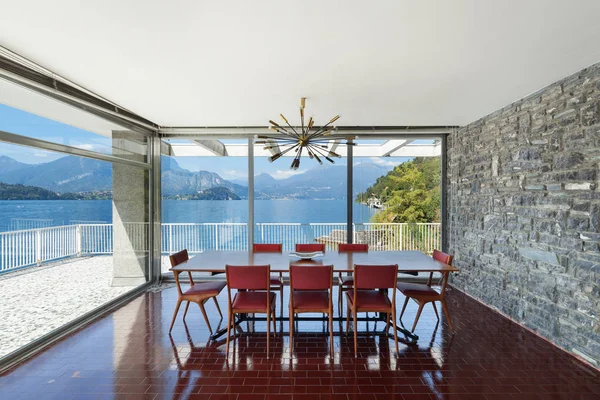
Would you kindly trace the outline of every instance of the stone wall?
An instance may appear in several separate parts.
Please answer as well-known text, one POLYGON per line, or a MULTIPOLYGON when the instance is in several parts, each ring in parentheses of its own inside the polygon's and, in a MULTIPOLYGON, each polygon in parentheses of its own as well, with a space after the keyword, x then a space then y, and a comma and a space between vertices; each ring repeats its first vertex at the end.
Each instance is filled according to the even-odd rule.
POLYGON ((455 255, 455 265, 462 270, 451 281, 455 287, 496 308, 564 348, 600 365, 600 226, 599 221, 600 199, 600 64, 596 64, 462 128, 450 136, 448 142, 448 245, 450 253, 455 255))

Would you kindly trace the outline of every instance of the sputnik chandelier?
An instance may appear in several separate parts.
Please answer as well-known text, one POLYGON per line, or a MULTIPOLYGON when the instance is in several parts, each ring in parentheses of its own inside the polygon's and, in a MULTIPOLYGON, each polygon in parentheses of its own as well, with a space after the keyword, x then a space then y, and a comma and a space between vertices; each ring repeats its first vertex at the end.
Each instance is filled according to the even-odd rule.
POLYGON ((304 111, 306 98, 302 96, 300 111, 301 127, 293 127, 281 113, 280 116, 286 126, 283 126, 271 120, 269 128, 280 135, 258 135, 256 143, 265 145, 264 149, 274 153, 269 159, 270 163, 291 152, 296 154, 291 164, 291 169, 296 170, 300 167, 300 159, 305 149, 310 159, 314 159, 323 165, 322 157, 323 158, 333 164, 335 163, 332 157, 342 158, 334 151, 334 147, 330 148, 328 145, 330 141, 338 141, 350 138, 335 135, 336 129, 332 124, 340 118, 340 115, 335 116, 326 124, 318 128, 314 127, 314 121, 311 116, 305 126, 304 121, 304 111))

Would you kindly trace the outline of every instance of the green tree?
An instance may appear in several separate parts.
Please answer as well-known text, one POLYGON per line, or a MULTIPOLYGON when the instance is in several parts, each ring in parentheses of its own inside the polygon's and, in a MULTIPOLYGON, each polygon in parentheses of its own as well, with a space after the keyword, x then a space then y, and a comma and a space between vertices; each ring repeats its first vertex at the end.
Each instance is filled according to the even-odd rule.
POLYGON ((372 218, 374 222, 415 223, 440 222, 440 193, 441 171, 439 157, 420 157, 399 165, 386 175, 378 178, 375 184, 357 197, 357 201, 366 201, 369 197, 374 196, 380 199, 386 207, 372 218))

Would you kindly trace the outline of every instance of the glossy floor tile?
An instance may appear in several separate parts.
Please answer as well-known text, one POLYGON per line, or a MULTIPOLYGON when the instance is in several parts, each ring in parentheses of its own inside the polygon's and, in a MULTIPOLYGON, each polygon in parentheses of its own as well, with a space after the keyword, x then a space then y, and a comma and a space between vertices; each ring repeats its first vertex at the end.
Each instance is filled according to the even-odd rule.
MULTIPOLYGON (((239 338, 232 343, 229 358, 225 354, 225 337, 215 343, 208 342, 209 333, 198 307, 192 304, 184 325, 180 315, 170 337, 168 329, 176 298, 175 288, 148 292, 123 307, 55 345, 43 353, 0 377, 0 399, 335 399, 600 399, 600 373, 457 291, 449 290, 448 301, 456 333, 451 335, 445 322, 438 324, 431 306, 426 307, 416 331, 420 338, 418 345, 400 344, 400 353, 396 354, 393 341, 382 335, 367 334, 359 337, 359 356, 355 359, 352 334, 340 333, 340 324, 335 324, 334 353, 330 358, 326 325, 321 322, 300 322, 294 345, 290 350, 288 323, 277 323, 278 333, 272 336, 269 357, 266 350, 265 322, 243 323, 239 338)), ((382 332, 384 323, 359 323, 359 331, 382 332)), ((406 325, 412 324, 417 305, 411 303, 404 317, 406 325)), ((212 325, 216 328, 220 321, 213 304, 207 303, 212 325)), ((226 291, 218 297, 222 308, 226 309, 226 291)))

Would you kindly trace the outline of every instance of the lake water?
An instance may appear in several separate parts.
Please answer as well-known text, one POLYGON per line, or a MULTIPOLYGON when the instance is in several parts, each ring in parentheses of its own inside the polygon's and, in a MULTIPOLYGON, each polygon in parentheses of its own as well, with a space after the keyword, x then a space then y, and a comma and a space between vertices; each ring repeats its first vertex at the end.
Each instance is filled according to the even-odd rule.
MULTIPOLYGON (((108 200, 82 200, 38 201, 30 200, 28 201, 0 201, 0 230, 5 231, 83 223, 112 223, 112 202, 108 200)), ((321 222, 344 223, 346 218, 346 200, 255 200, 255 222, 276 222, 317 223, 321 222)), ((215 200, 193 201, 163 200, 162 215, 163 222, 168 223, 238 222, 247 222, 248 201, 219 201, 215 200)), ((354 222, 368 222, 376 211, 360 204, 353 204, 354 222)))

